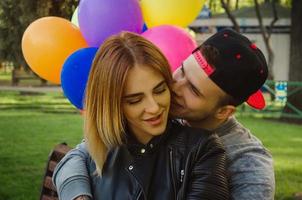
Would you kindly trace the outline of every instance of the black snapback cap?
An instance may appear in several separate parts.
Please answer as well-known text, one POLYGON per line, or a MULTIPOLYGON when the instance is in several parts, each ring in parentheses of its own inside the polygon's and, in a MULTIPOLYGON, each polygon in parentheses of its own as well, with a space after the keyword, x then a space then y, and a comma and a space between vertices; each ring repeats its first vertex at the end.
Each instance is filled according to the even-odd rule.
POLYGON ((266 80, 268 76, 268 68, 266 60, 260 49, 246 37, 239 33, 238 33, 231 29, 224 29, 207 39, 201 46, 206 45, 214 47, 218 50, 218 55, 215 61, 215 66, 209 65, 200 51, 199 47, 196 49, 192 53, 197 61, 212 81, 224 91, 231 96, 237 101, 241 103, 246 102, 252 107, 258 109, 263 109, 265 106, 265 102, 262 94, 259 90, 266 80))

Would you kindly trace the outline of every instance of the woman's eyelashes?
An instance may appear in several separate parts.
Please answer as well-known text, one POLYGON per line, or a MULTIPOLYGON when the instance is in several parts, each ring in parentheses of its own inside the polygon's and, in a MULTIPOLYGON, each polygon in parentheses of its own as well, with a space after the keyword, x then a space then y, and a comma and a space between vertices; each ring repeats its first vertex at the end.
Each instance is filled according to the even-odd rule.
MULTIPOLYGON (((144 97, 145 96, 139 96, 141 97, 130 98, 126 100, 126 104, 127 103, 130 105, 132 105, 140 103, 144 97)), ((162 94, 163 93, 167 90, 167 88, 166 84, 164 84, 160 86, 153 90, 153 94, 158 95, 162 94)))
POLYGON ((166 89, 166 84, 164 84, 159 87, 155 89, 154 89, 153 93, 156 94, 160 94, 166 91, 167 87, 166 89))
POLYGON ((126 100, 128 101, 126 102, 130 105, 136 104, 140 102, 141 102, 141 98, 137 99, 126 100))

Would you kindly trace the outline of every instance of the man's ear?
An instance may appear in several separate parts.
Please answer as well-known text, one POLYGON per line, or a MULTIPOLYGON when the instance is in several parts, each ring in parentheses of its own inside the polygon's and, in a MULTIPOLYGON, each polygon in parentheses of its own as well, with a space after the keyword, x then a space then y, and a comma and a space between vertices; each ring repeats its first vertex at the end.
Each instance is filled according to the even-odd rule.
POLYGON ((215 117, 220 120, 224 120, 228 118, 235 113, 236 109, 236 107, 232 105, 226 105, 224 106, 223 106, 217 109, 216 114, 215 112, 215 117))

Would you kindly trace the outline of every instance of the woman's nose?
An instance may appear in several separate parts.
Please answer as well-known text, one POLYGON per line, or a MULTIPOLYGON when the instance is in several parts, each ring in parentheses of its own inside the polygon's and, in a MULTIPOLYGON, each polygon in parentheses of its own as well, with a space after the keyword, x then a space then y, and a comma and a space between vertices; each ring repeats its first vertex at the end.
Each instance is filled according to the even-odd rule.
POLYGON ((159 110, 160 109, 159 104, 152 96, 148 101, 146 107, 145 106, 145 111, 152 114, 157 114, 159 110))

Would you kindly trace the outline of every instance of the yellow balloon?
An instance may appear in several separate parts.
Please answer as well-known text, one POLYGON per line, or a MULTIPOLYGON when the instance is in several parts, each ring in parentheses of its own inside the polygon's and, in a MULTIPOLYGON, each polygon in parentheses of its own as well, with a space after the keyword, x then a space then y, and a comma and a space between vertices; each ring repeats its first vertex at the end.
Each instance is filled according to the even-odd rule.
POLYGON ((185 27, 192 23, 197 16, 201 10, 206 0, 141 0, 140 2, 144 19, 147 26, 149 28, 160 25, 168 24, 180 26, 185 27))

